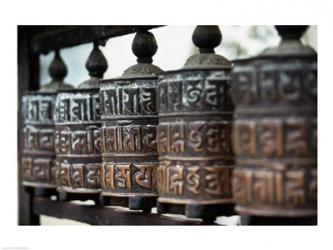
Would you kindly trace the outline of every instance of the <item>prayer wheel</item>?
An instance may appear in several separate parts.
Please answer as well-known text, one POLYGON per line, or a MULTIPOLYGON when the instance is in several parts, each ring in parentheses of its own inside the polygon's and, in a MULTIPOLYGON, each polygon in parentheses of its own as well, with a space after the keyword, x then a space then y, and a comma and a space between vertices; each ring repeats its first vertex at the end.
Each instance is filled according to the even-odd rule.
POLYGON ((237 204, 236 211, 245 216, 259 217, 261 222, 266 218, 268 223, 272 223, 272 218, 277 218, 279 224, 283 218, 304 220, 304 218, 314 218, 317 214, 317 54, 313 49, 302 44, 300 38, 308 26, 275 26, 281 38, 281 42, 277 47, 268 49, 256 57, 237 61, 234 68, 233 77, 233 99, 236 106, 233 130, 233 144, 236 157, 236 167, 233 174, 233 194, 237 204))
POLYGON ((99 81, 102 77, 108 66, 107 62, 99 47, 98 42, 94 42, 94 47, 86 62, 86 67, 91 77, 90 79, 80 84, 77 89, 66 91, 59 91, 56 101, 56 122, 55 139, 57 162, 57 185, 61 200, 70 200, 74 199, 85 200, 91 199, 98 203, 100 190, 101 186, 100 182, 101 164, 101 148, 100 129, 101 125, 100 114, 99 91, 99 81))
POLYGON ((22 185, 29 187, 33 187, 43 192, 54 191, 56 188, 56 169, 55 160, 54 133, 55 123, 54 118, 55 102, 57 91, 63 89, 72 89, 72 86, 64 83, 63 80, 67 74, 67 68, 61 58, 58 50, 56 50, 54 58, 49 67, 48 72, 52 78, 51 82, 41 86, 40 90, 27 92, 23 95, 22 100, 23 126, 23 137, 24 137, 22 157, 22 185))
POLYGON ((137 57, 138 63, 126 69, 121 77, 101 81, 100 95, 102 119, 103 123, 102 130, 102 154, 103 158, 102 179, 102 193, 103 202, 107 204, 124 206, 134 210, 141 210, 148 213, 156 203, 157 196, 156 175, 158 164, 158 156, 156 138, 156 133, 158 122, 158 112, 156 102, 157 97, 156 92, 158 80, 158 76, 163 72, 160 68, 152 64, 152 56, 157 52, 157 43, 152 33, 141 27, 139 27, 132 43, 132 51, 137 57))
POLYGON ((201 218, 214 221, 216 216, 233 214, 233 201, 231 193, 231 174, 234 161, 231 144, 231 138, 233 111, 234 107, 232 102, 230 88, 232 63, 222 56, 215 54, 214 49, 221 43, 222 35, 218 26, 197 26, 192 37, 193 42, 199 49, 200 53, 190 57, 183 68, 179 70, 165 72, 159 83, 158 91, 159 103, 159 121, 157 137, 160 164, 157 173, 157 180, 159 193, 158 208, 158 213, 179 213, 194 218, 201 218))

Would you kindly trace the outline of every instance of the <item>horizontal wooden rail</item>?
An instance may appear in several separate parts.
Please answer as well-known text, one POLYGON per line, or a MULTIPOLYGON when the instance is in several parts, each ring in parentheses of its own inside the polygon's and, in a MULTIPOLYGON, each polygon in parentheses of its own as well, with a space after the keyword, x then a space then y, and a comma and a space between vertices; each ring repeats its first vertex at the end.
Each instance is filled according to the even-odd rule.
POLYGON ((34 197, 33 204, 33 210, 35 214, 44 215, 53 217, 73 220, 93 225, 201 225, 204 223, 198 220, 173 218, 165 215, 153 214, 144 214, 140 212, 133 211, 112 207, 100 207, 92 205, 81 205, 65 202, 54 201, 48 198, 34 197))

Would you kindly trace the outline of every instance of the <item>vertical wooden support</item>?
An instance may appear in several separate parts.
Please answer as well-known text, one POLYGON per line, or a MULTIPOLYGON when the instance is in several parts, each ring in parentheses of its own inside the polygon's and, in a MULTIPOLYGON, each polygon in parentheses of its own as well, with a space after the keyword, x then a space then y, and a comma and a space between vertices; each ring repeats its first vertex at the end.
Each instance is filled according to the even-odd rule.
POLYGON ((18 225, 39 225, 40 223, 39 216, 33 213, 33 193, 31 190, 25 189, 21 186, 20 182, 21 168, 21 147, 22 143, 21 128, 21 98, 24 91, 31 90, 35 90, 39 88, 39 58, 38 54, 32 54, 30 47, 30 40, 33 28, 28 26, 18 26, 18 96, 18 165, 18 225))

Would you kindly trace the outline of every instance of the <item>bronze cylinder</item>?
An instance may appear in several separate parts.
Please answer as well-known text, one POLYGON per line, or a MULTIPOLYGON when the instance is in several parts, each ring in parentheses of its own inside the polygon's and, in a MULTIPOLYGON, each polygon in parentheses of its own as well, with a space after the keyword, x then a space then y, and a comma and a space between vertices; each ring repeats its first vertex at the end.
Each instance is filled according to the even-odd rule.
POLYGON ((58 190, 61 194, 60 198, 65 200, 78 198, 84 200, 92 198, 97 203, 101 185, 100 179, 102 158, 101 157, 101 140, 100 135, 101 121, 99 95, 99 82, 108 66, 106 59, 99 48, 99 43, 95 40, 93 49, 88 58, 86 63, 86 67, 89 72, 90 79, 80 84, 77 89, 70 91, 62 91, 58 93, 56 101, 56 122, 55 137, 57 164, 57 182, 58 190))
POLYGON ((278 31, 282 37, 282 42, 278 47, 267 50, 257 57, 235 62, 233 77, 233 96, 236 107, 233 131, 233 143, 236 156, 236 168, 233 174, 233 194, 237 203, 236 210, 243 215, 281 217, 294 217, 315 216, 317 212, 317 55, 314 50, 301 44, 299 38, 306 28, 299 26, 279 26, 278 31))
POLYGON ((231 194, 231 173, 233 161, 233 154, 231 148, 231 135, 233 108, 230 90, 230 73, 232 66, 228 60, 221 56, 214 54, 214 48, 221 42, 221 34, 217 26, 198 26, 193 35, 193 40, 200 48, 201 53, 190 57, 186 63, 184 68, 177 71, 167 71, 159 83, 158 91, 159 95, 159 123, 157 140, 160 164, 157 172, 159 196, 158 200, 161 212, 169 212, 165 205, 186 205, 184 213, 189 217, 215 216, 226 212, 221 208, 225 205, 232 209, 233 200, 231 194), (203 206, 210 206, 217 207, 217 211, 204 212, 203 206), (214 44, 205 44, 215 37, 214 44))
POLYGON ((121 77, 108 80, 101 81, 100 95, 102 111, 102 119, 103 123, 102 132, 102 154, 103 158, 102 179, 102 194, 106 199, 110 197, 110 202, 117 200, 127 200, 121 204, 127 206, 131 209, 140 210, 147 208, 149 212, 156 200, 157 195, 156 178, 156 172, 158 164, 158 156, 156 140, 156 133, 158 122, 158 114, 156 102, 156 94, 158 75, 163 71, 152 63, 151 57, 156 53, 157 45, 153 34, 145 30, 139 29, 133 41, 132 50, 138 57, 138 64, 134 65, 127 69, 121 77), (149 199, 154 201, 145 206, 144 202, 149 199))
POLYGON ((99 193, 100 189, 101 144, 100 137, 100 129, 101 125, 100 118, 98 88, 90 89, 78 89, 66 92, 64 91, 58 93, 56 103, 56 119, 55 140, 58 171, 58 190, 73 193, 99 193))
POLYGON ((22 98, 23 130, 23 145, 22 160, 21 164, 22 168, 22 185, 30 187, 48 188, 55 189, 56 187, 56 170, 55 159, 54 136, 54 131, 55 123, 54 118, 55 106, 55 102, 57 91, 61 89, 70 89, 73 87, 64 83, 63 80, 67 73, 66 67, 60 56, 59 51, 55 51, 55 56, 49 67, 49 72, 52 78, 51 82, 41 86, 41 89, 37 91, 31 91, 24 94, 22 98))
POLYGON ((158 158, 156 140, 156 131, 158 120, 156 105, 156 93, 157 77, 142 79, 129 79, 105 80, 101 85, 101 97, 103 109, 103 113, 102 117, 103 123, 102 133, 103 143, 103 195, 114 196, 131 196, 138 195, 142 196, 157 195, 156 182, 156 169, 158 165, 158 158))

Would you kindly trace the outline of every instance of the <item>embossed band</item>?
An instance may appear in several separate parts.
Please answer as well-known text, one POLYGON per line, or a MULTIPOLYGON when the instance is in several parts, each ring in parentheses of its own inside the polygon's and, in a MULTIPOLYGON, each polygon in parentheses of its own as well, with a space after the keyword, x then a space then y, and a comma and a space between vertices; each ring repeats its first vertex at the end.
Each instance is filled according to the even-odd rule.
POLYGON ((317 169, 313 169, 305 170, 301 168, 288 169, 285 165, 278 163, 271 163, 271 169, 254 170, 237 168, 233 174, 233 195, 239 206, 235 207, 238 211, 245 214, 254 215, 286 216, 290 215, 297 216, 315 215, 317 210, 316 204, 317 198, 317 169))
POLYGON ((110 196, 132 196, 135 194, 143 196, 149 196, 156 195, 156 169, 158 165, 158 162, 154 163, 145 163, 141 162, 138 164, 125 164, 113 163, 104 164, 102 171, 102 183, 103 193, 110 196))

